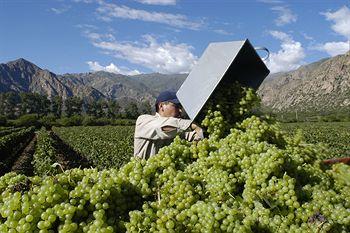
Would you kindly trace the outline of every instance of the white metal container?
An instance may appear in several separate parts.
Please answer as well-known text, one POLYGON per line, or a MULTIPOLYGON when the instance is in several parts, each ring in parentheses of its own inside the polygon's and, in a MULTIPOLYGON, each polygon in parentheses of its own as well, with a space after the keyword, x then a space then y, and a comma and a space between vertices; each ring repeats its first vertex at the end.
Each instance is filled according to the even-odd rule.
POLYGON ((183 107, 190 119, 194 120, 220 82, 224 80, 230 82, 237 81, 244 85, 257 89, 269 73, 270 72, 256 51, 263 48, 254 48, 250 43, 248 39, 245 40, 241 41, 210 43, 199 60, 177 92, 176 94, 183 107))

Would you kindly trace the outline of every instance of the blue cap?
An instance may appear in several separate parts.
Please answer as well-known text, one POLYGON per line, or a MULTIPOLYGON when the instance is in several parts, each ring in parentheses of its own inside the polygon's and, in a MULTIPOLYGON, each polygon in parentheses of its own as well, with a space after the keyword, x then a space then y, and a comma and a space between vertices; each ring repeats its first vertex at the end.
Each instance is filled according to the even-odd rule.
POLYGON ((179 104, 180 102, 177 97, 176 94, 176 92, 172 91, 164 91, 162 92, 158 95, 158 96, 156 100, 156 104, 160 103, 161 102, 170 102, 175 104, 179 104))

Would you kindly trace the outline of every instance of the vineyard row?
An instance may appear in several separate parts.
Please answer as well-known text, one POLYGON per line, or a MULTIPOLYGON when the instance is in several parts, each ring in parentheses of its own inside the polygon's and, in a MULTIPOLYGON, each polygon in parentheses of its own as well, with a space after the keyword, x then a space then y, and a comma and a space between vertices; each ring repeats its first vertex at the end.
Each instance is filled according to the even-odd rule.
POLYGON ((132 127, 117 127, 107 126, 105 127, 84 127, 54 128, 54 131, 47 131, 44 128, 34 133, 35 128, 19 128, 3 129, 0 133, 3 133, 0 137, 0 151, 1 157, 0 161, 1 171, 1 176, 7 172, 14 171, 21 174, 30 175, 55 175, 65 170, 74 168, 95 167, 101 170, 107 168, 117 168, 128 162, 132 154, 132 138, 133 134, 132 127))

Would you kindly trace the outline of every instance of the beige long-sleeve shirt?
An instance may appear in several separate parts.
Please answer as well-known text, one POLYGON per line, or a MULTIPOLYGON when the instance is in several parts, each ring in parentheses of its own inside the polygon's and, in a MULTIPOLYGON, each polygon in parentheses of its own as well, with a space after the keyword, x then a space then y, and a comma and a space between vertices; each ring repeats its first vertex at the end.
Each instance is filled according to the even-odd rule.
POLYGON ((146 159, 158 153, 159 149, 164 146, 169 145, 178 134, 182 134, 182 137, 190 141, 194 139, 195 133, 194 131, 185 133, 185 131, 190 130, 190 126, 192 122, 192 120, 170 117, 162 117, 157 113, 154 115, 143 115, 139 116, 136 122, 135 132, 134 139, 134 156, 141 158, 146 159), (169 126, 174 127, 174 130, 168 131, 161 130, 164 126, 169 126))

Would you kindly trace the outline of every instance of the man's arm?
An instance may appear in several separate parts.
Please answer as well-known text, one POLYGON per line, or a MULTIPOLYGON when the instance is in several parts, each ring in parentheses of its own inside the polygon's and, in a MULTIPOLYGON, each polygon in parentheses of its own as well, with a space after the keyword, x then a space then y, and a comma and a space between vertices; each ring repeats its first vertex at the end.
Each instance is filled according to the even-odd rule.
POLYGON ((170 117, 163 117, 148 115, 143 115, 138 118, 136 122, 135 135, 136 138, 143 138, 151 140, 171 139, 175 137, 178 132, 184 131, 190 128, 192 121, 190 120, 178 118, 170 117))
MULTIPOLYGON (((190 129, 194 131, 190 132, 186 132, 184 138, 189 141, 198 141, 203 139, 204 137, 203 129, 196 124, 192 122, 189 128, 190 129)), ((168 133, 174 130, 178 130, 174 127, 170 126, 165 126, 161 128, 163 131, 168 133)))

